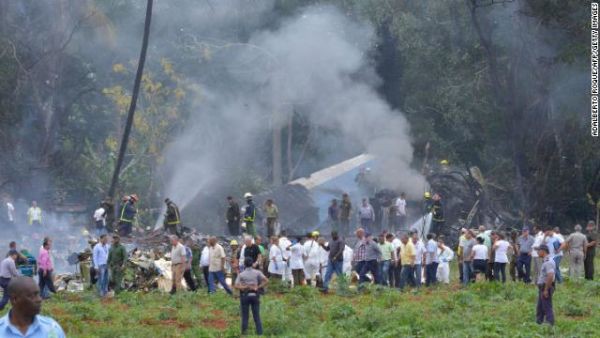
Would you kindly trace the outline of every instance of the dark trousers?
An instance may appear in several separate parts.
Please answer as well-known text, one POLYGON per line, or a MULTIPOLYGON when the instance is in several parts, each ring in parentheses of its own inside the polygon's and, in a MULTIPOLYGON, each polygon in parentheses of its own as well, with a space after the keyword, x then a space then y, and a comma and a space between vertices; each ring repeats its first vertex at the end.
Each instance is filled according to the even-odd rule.
POLYGON ((425 269, 426 269, 425 273, 426 281, 426 286, 429 286, 437 283, 437 270, 439 263, 435 262, 429 264, 427 264, 425 269))
POLYGON ((585 279, 589 280, 593 280, 594 276, 594 255, 587 253, 585 257, 584 262, 585 279))
POLYGON ((343 275, 343 261, 338 261, 334 262, 330 260, 328 263, 323 283, 323 288, 324 290, 328 290, 329 284, 333 275, 334 272, 338 278, 342 277, 343 275))
POLYGON ((292 269, 292 275, 294 286, 300 286, 304 284, 305 280, 304 270, 302 269, 292 269))
POLYGON ((203 266, 202 269, 203 274, 205 283, 206 283, 207 289, 209 285, 209 267, 207 266, 203 266))
POLYGON ((494 272, 495 280, 500 281, 501 279, 502 283, 506 283, 506 271, 505 271, 507 263, 502 263, 494 262, 493 268, 494 272))
POLYGON ((554 316, 552 302, 552 298, 554 290, 554 287, 551 287, 549 290, 548 298, 544 298, 543 295, 544 285, 538 285, 538 299, 536 313, 536 322, 541 325, 545 321, 554 326, 554 316))
POLYGON ((526 283, 530 283, 531 281, 530 274, 531 276, 531 257, 529 254, 525 253, 521 253, 517 259, 517 271, 519 279, 526 283))
POLYGON ((184 271, 184 275, 183 275, 187 285, 190 289, 190 290, 195 291, 197 290, 197 287, 192 276, 192 272, 191 269, 187 269, 184 271))
POLYGON ((254 295, 242 294, 240 298, 241 310, 242 319, 241 330, 242 335, 246 334, 248 328, 249 312, 250 308, 252 309, 252 313, 255 324, 256 332, 257 335, 262 335, 263 332, 261 319, 260 316, 260 302, 258 294, 254 293, 254 295))
POLYGON ((121 222, 119 225, 119 235, 125 237, 129 237, 132 232, 132 223, 130 222, 121 222))
POLYGON ((356 270, 359 275, 359 284, 366 282, 370 282, 366 275, 370 272, 374 278, 373 282, 376 283, 379 281, 378 276, 378 264, 377 260, 372 260, 366 261, 357 262, 357 266, 356 270))
POLYGON ((464 283, 464 279, 463 263, 464 262, 460 261, 458 263, 459 279, 460 283, 464 283))
POLYGON ((267 234, 268 238, 270 238, 275 235, 275 232, 276 218, 267 218, 266 222, 267 228, 267 234))
POLYGON ((393 262, 392 264, 391 262, 388 274, 389 282, 390 287, 394 287, 398 288, 400 287, 401 273, 402 267, 399 265, 396 266, 393 262))
POLYGON ((49 291, 53 292, 51 293, 56 293, 52 278, 52 272, 50 271, 46 273, 46 276, 43 276, 43 272, 44 271, 40 270, 38 271, 39 287, 40 291, 44 290, 45 287, 47 287, 49 291))
POLYGON ((235 221, 229 220, 227 223, 229 234, 232 236, 239 236, 240 232, 240 225, 239 221, 235 221))
POLYGON ((414 267, 413 267, 409 265, 402 265, 401 270, 400 282, 399 285, 400 289, 402 289, 407 285, 416 286, 415 280, 415 276, 414 267))
POLYGON ((361 226, 365 231, 366 232, 371 232, 372 229, 371 228, 373 224, 373 220, 369 218, 370 219, 366 219, 366 218, 364 219, 360 219, 361 226))
POLYGON ((4 309, 6 305, 9 301, 8 285, 11 279, 9 278, 0 277, 0 286, 3 290, 3 296, 1 301, 0 302, 0 311, 4 309))

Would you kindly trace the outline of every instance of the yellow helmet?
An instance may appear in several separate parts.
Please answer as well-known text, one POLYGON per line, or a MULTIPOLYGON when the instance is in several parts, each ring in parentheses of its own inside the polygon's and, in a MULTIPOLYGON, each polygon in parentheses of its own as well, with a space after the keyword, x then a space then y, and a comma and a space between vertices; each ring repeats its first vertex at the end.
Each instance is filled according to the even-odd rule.
POLYGON ((441 160, 440 163, 442 165, 449 165, 449 161, 445 159, 443 160, 441 160))
POLYGON ((312 237, 317 237, 321 234, 317 231, 314 231, 311 233, 312 237))
POLYGON ((427 199, 431 198, 431 193, 427 191, 427 192, 424 193, 424 198, 427 199))
POLYGON ((231 246, 237 246, 238 244, 238 242, 234 239, 235 240, 231 240, 230 245, 231 246))

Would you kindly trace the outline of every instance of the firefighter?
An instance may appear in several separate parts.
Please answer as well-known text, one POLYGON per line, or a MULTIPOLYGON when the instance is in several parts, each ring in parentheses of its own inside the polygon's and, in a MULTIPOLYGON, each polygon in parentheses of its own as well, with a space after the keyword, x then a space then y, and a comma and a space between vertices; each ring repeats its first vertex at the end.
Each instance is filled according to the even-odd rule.
POLYGON ((253 195, 248 192, 244 196, 247 203, 245 207, 244 220, 246 227, 246 232, 252 236, 256 236, 256 231, 254 223, 256 216, 256 209, 253 200, 253 195))
POLYGON ((138 197, 134 194, 123 198, 123 204, 120 211, 119 216, 119 232, 122 237, 126 237, 130 235, 132 231, 133 223, 137 211, 134 204, 138 201, 138 197))
POLYGON ((426 214, 432 211, 432 205, 433 203, 431 197, 431 193, 428 191, 427 190, 424 194, 423 203, 423 214, 426 214))
POLYGON ((169 234, 173 234, 181 237, 180 233, 182 228, 179 207, 178 209, 177 205, 168 198, 166 198, 165 203, 167 207, 166 213, 164 216, 164 223, 163 223, 165 231, 169 233, 169 234))
POLYGON ((436 235, 444 225, 445 221, 444 217, 443 206, 441 200, 442 199, 440 193, 434 194, 432 199, 433 201, 431 208, 432 216, 432 221, 431 232, 436 233, 436 235))

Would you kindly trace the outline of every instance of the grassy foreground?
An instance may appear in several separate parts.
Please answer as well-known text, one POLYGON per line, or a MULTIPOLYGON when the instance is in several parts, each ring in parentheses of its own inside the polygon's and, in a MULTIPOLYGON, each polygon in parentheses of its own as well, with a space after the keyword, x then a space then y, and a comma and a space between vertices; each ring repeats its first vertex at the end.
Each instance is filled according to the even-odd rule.
MULTIPOLYGON (((293 337, 397 337, 401 336, 438 337, 590 337, 597 336, 600 319, 600 282, 567 282, 558 287, 555 297, 556 327, 538 326, 535 322, 535 305, 537 294, 535 287, 509 282, 505 285, 490 283, 480 283, 463 290, 456 284, 417 291, 401 292, 384 288, 371 287, 359 295, 354 289, 322 296, 316 289, 303 287, 276 294, 272 291, 262 299, 262 313, 265 335, 293 337)), ((101 301, 91 292, 76 294, 60 294, 44 304, 42 313, 54 317, 63 327, 69 337, 240 337, 239 318, 239 302, 222 292, 209 296, 204 292, 180 294, 172 297, 159 293, 123 293, 113 299, 101 301)))

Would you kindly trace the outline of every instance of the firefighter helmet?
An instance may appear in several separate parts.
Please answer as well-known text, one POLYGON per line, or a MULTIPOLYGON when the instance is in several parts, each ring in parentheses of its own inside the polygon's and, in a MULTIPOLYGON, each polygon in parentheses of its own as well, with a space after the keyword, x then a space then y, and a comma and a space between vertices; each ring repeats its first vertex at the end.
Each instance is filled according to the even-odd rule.
POLYGON ((424 198, 427 199, 431 198, 431 193, 428 191, 427 190, 424 194, 424 198))

